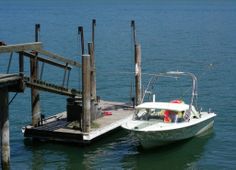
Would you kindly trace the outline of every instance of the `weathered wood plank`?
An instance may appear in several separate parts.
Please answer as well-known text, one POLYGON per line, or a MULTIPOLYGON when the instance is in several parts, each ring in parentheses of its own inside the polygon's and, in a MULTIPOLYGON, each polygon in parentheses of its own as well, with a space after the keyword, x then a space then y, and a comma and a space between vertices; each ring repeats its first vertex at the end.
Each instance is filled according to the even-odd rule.
POLYGON ((23 51, 33 50, 38 51, 42 49, 42 43, 40 42, 36 42, 32 43, 28 43, 20 44, 8 45, 4 46, 0 46, 0 53, 18 52, 23 51))
MULTIPOLYGON (((37 60, 41 62, 43 62, 51 65, 65 69, 70 70, 73 68, 69 66, 64 64, 61 64, 52 60, 48 59, 38 56, 37 55, 37 60)), ((24 56, 31 58, 35 58, 36 56, 33 54, 27 52, 23 52, 24 56)))
POLYGON ((15 74, 0 74, 0 87, 10 86, 12 85, 16 85, 19 81, 20 80, 22 79, 19 75, 15 74))
POLYGON ((90 116, 91 108, 91 101, 90 76, 90 55, 84 54, 82 56, 82 65, 83 63, 82 70, 82 96, 83 102, 82 100, 83 105, 82 118, 82 126, 83 132, 88 132, 90 131, 91 123, 90 125, 91 115, 90 116))
POLYGON ((25 82, 27 87, 33 87, 39 90, 50 92, 62 95, 69 96, 82 96, 80 92, 74 89, 68 89, 61 86, 55 85, 56 84, 47 83, 42 81, 38 81, 40 80, 34 82, 29 80, 26 79, 28 78, 25 78, 25 82))
POLYGON ((62 62, 67 63, 70 65, 78 67, 81 67, 81 64, 80 63, 73 60, 68 59, 65 57, 63 57, 59 55, 53 53, 42 49, 37 50, 38 52, 49 57, 53 59, 55 59, 62 62))
POLYGON ((69 133, 60 132, 54 131, 54 132, 43 130, 33 129, 35 128, 28 129, 28 127, 25 131, 24 136, 27 137, 31 137, 36 138, 49 140, 53 141, 68 142, 66 143, 72 142, 79 143, 83 143, 83 134, 69 133))

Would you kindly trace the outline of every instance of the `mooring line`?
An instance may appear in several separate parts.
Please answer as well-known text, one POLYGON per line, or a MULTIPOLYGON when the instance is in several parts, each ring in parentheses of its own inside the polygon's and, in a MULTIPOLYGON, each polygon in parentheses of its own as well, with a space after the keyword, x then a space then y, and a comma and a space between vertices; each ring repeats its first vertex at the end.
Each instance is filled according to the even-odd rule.
POLYGON ((16 92, 14 96, 12 98, 8 104, 8 106, 12 103, 16 96, 17 96, 18 92, 16 92))

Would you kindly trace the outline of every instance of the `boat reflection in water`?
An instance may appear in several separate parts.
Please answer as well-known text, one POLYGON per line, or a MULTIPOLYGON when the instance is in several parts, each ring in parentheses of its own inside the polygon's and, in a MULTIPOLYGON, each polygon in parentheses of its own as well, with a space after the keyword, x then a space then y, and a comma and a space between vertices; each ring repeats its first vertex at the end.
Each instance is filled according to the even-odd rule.
POLYGON ((192 138, 173 143, 169 145, 161 146, 155 148, 150 150, 145 150, 138 145, 137 144, 138 152, 138 153, 132 155, 132 154, 127 156, 122 160, 124 169, 125 168, 140 169, 163 169, 161 170, 169 169, 173 170, 178 169, 198 169, 199 167, 198 161, 202 159, 202 155, 204 155, 205 147, 209 139, 213 137, 214 133, 212 133, 212 129, 208 129, 202 136, 199 136, 192 138))

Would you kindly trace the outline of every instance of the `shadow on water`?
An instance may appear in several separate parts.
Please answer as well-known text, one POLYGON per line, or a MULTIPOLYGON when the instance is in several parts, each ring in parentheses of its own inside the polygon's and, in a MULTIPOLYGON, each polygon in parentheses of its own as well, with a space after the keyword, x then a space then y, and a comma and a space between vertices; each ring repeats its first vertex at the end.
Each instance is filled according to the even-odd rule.
POLYGON ((97 141, 91 145, 87 146, 82 146, 75 144, 69 144, 46 142, 39 142, 26 139, 24 142, 26 147, 30 151, 31 155, 28 156, 32 159, 32 165, 27 169, 48 169, 52 168, 63 169, 180 169, 195 168, 198 161, 204 152, 204 147, 209 139, 213 136, 212 130, 204 135, 162 147, 154 148, 156 149, 146 150, 140 149, 140 143, 124 130, 120 130, 115 133, 97 141))
POLYGON ((44 169, 44 168, 48 169, 53 168, 53 169, 57 168, 70 169, 91 169, 104 168, 108 166, 113 160, 118 158, 118 154, 120 156, 118 150, 121 150, 124 145, 122 142, 127 138, 127 131, 119 130, 113 133, 106 137, 98 140, 90 145, 86 145, 84 146, 79 144, 71 143, 66 143, 68 144, 57 142, 52 142, 44 141, 44 142, 36 140, 26 139, 24 141, 25 146, 31 153, 32 165, 30 165, 29 169, 44 169))
POLYGON ((146 150, 142 149, 139 144, 136 146, 138 153, 133 155, 129 155, 125 157, 123 161, 124 163, 124 168, 145 169, 193 169, 197 168, 197 163, 198 161, 204 153, 204 150, 205 146, 210 138, 212 138, 214 134, 211 129, 208 131, 203 135, 199 136, 189 139, 174 143, 164 146, 146 150))

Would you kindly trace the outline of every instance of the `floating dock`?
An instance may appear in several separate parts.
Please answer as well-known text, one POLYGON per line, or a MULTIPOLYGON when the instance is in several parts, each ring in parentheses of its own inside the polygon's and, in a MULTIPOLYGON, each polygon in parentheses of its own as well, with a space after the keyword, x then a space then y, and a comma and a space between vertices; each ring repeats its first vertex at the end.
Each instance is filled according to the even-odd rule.
POLYGON ((36 139, 44 140, 66 142, 71 142, 75 143, 88 144, 109 132, 111 132, 119 127, 124 123, 132 118, 133 111, 134 111, 133 107, 128 104, 124 103, 116 102, 104 101, 100 101, 100 105, 102 113, 102 116, 92 122, 90 131, 85 133, 81 131, 79 123, 76 121, 67 121, 67 111, 59 113, 42 121, 42 125, 36 127, 29 125, 23 128, 24 136, 27 137, 38 138, 36 139))

